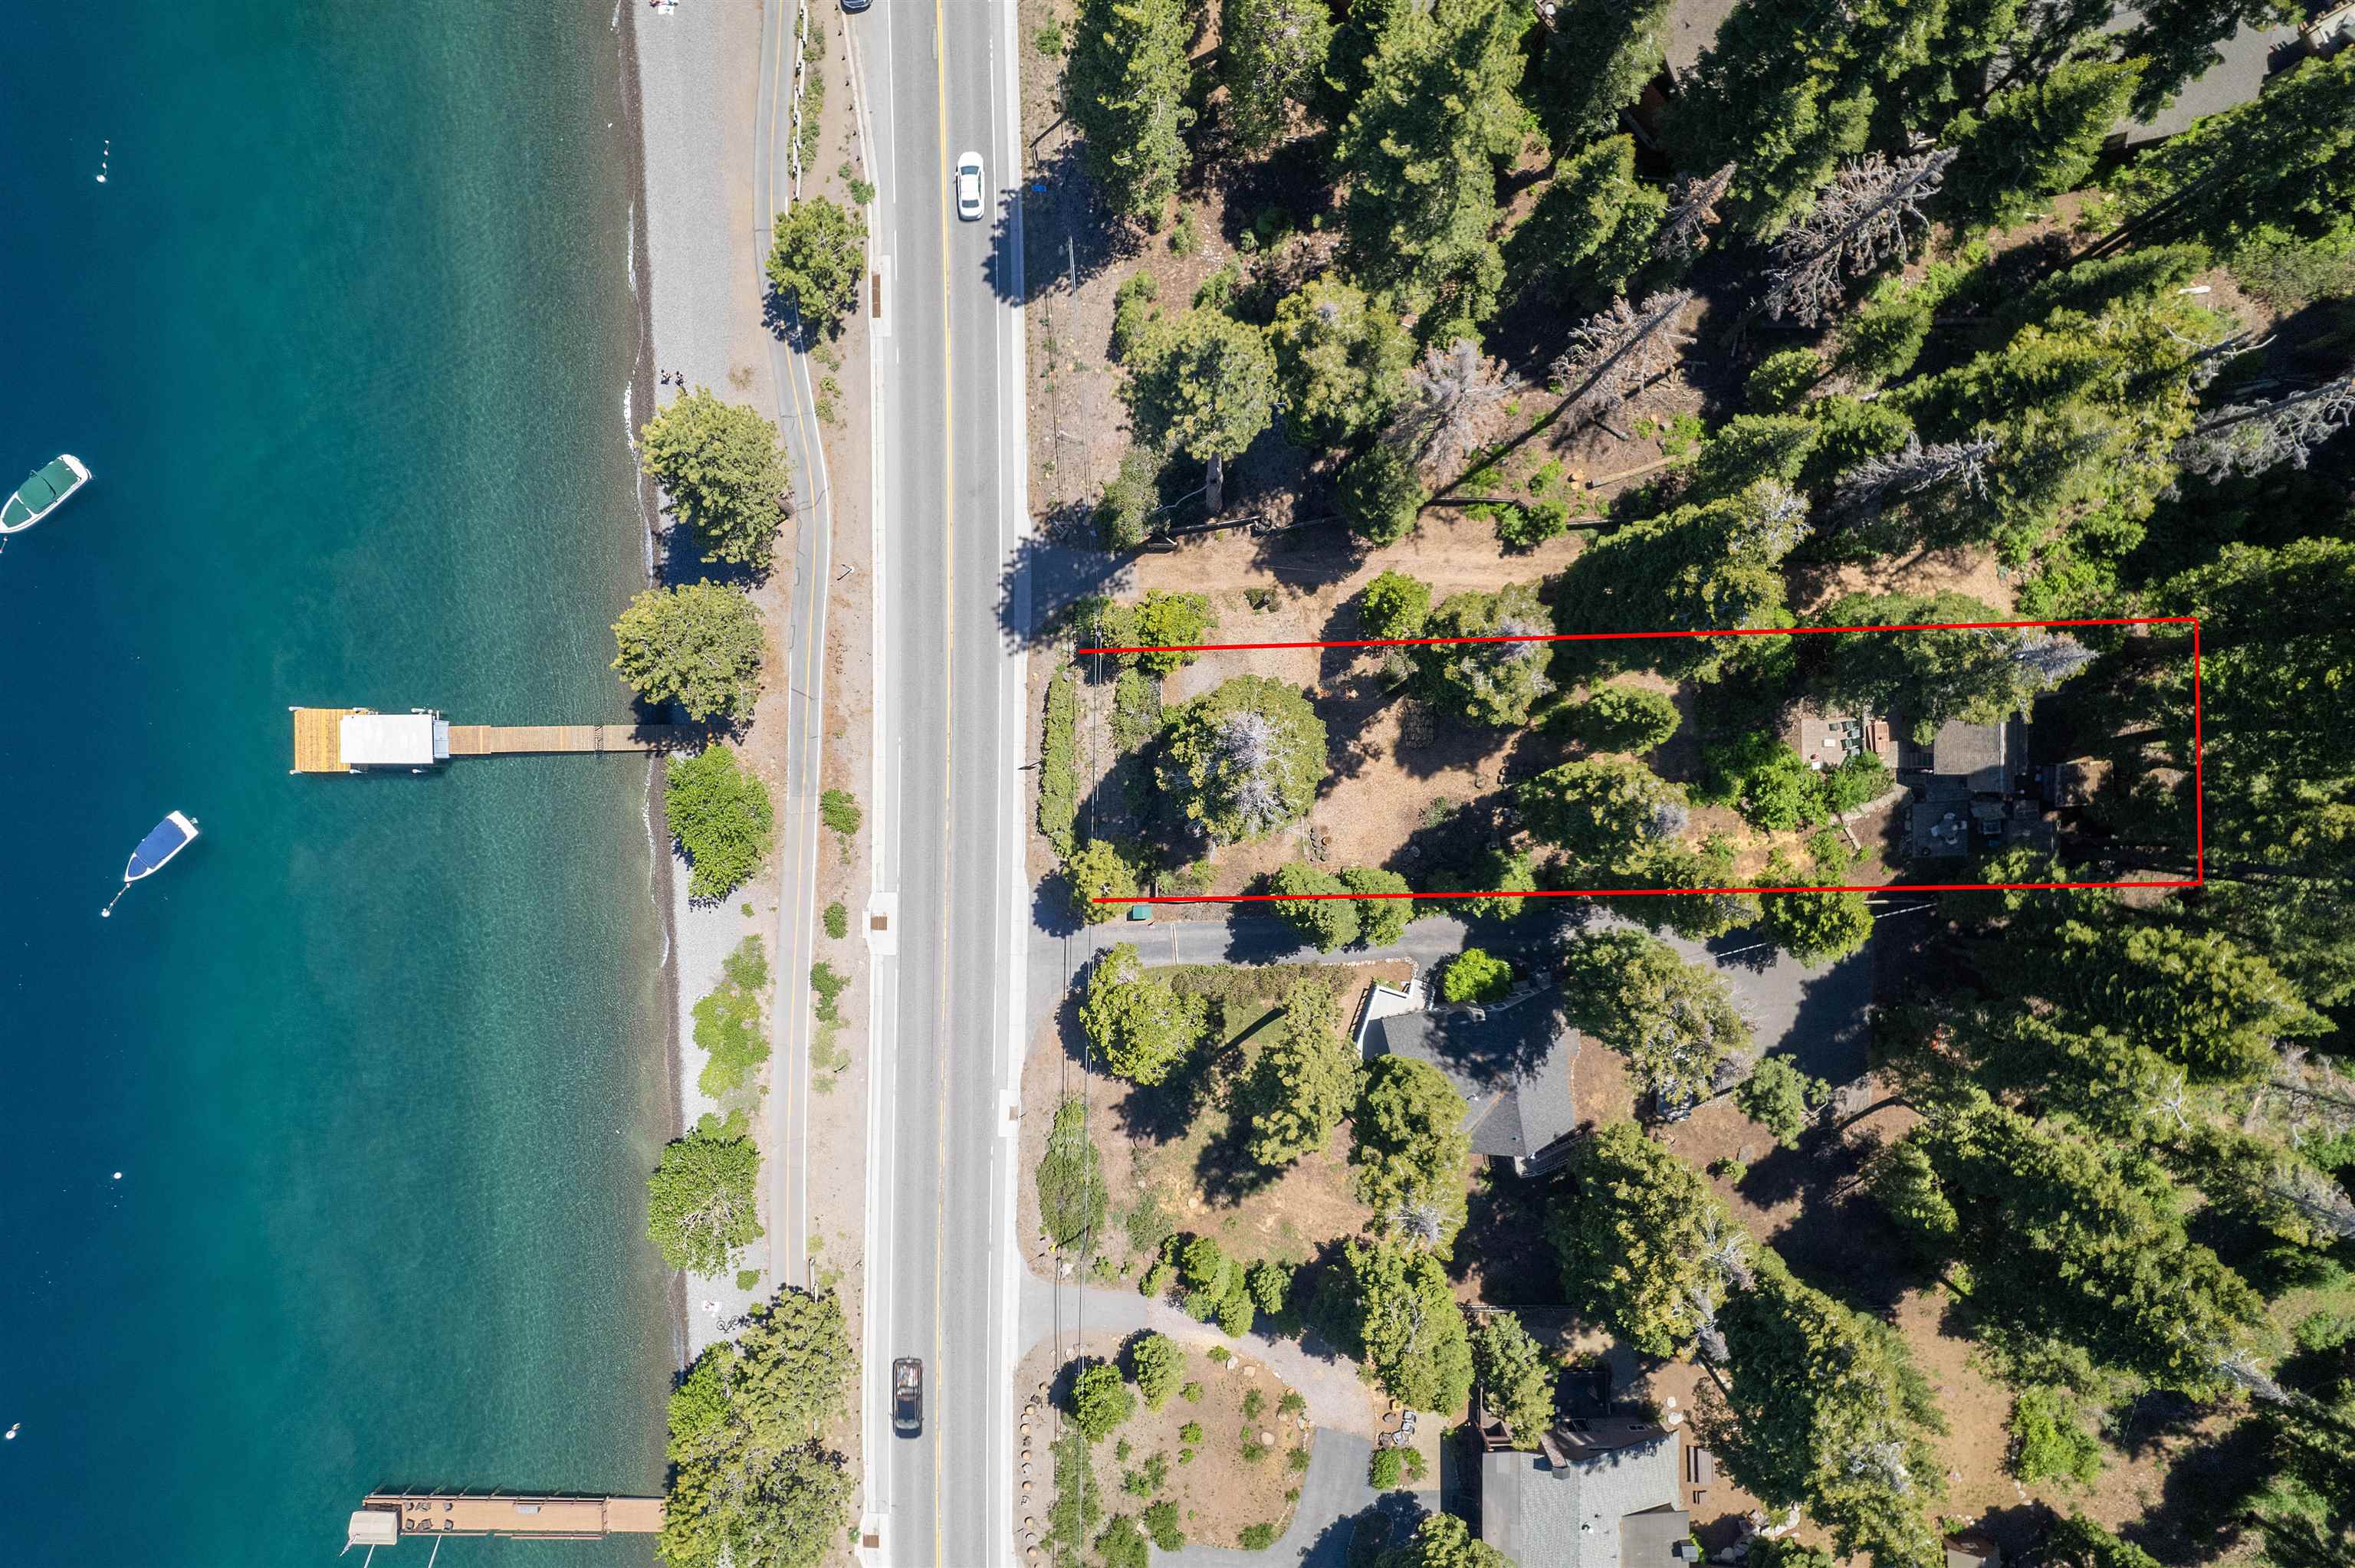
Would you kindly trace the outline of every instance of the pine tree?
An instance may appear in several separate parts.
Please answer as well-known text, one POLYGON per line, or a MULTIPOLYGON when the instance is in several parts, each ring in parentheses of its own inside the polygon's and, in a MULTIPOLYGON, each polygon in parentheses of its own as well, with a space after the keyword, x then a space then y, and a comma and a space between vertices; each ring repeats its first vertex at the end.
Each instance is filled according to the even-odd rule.
POLYGON ((1357 1185, 1359 1199, 1375 1212, 1377 1228, 1403 1233, 1444 1255, 1464 1221, 1471 1150, 1463 1125, 1468 1109, 1461 1095, 1435 1067, 1416 1059, 1384 1055, 1367 1070, 1353 1118, 1354 1144, 1351 1160, 1359 1168, 1357 1185))
POLYGON ((1635 106, 1647 82, 1663 69, 1666 35, 1674 9, 1674 0, 1566 0, 1554 14, 1542 57, 1540 114, 1556 146, 1572 146, 1613 129, 1622 110, 1635 106))
POLYGON ((1277 369, 1263 330, 1211 307, 1199 305, 1179 316, 1153 323, 1132 356, 1123 395, 1129 405, 1137 439, 1152 447, 1179 450, 1199 460, 1231 459, 1241 454, 1273 420, 1277 369))
POLYGON ((1116 213, 1156 226, 1188 155, 1184 136, 1195 115, 1188 104, 1190 22, 1181 0, 1082 0, 1064 82, 1070 114, 1081 130, 1087 165, 1116 213))
POLYGON ((1505 1424, 1515 1447, 1532 1450, 1552 1424, 1559 1364, 1511 1312, 1493 1312, 1482 1317, 1469 1336, 1472 1357, 1487 1414, 1505 1424))
POLYGON ((1277 1169, 1322 1150, 1358 1098, 1359 1074, 1355 1053, 1342 1037, 1340 1017, 1330 988, 1305 981, 1285 994, 1280 1038, 1263 1050, 1245 1086, 1242 1099, 1248 1109, 1250 1131, 1246 1149, 1250 1158, 1263 1168, 1277 1169))
POLYGON ((1662 1104, 1696 1103, 1711 1092, 1719 1065, 1751 1049, 1752 1033, 1721 978, 1689 963, 1659 939, 1622 929, 1591 934, 1574 940, 1564 951, 1564 988, 1571 1018, 1583 1032, 1628 1060, 1637 1086, 1662 1104))
POLYGON ((1220 77, 1228 92, 1226 117, 1238 150, 1253 154, 1264 154, 1284 138, 1296 106, 1307 104, 1319 88, 1336 34, 1329 7, 1320 0, 1221 0, 1220 77))
POLYGON ((1283 298, 1268 334, 1284 397, 1286 431, 1295 445, 1310 450, 1338 447, 1384 424, 1400 397, 1412 357, 1412 341, 1386 303, 1335 275, 1327 275, 1283 298))
POLYGON ((1392 289, 1404 312, 1422 318, 1426 342, 1461 336, 1492 311, 1504 268, 1490 234, 1496 218, 1495 164, 1519 144, 1520 111, 1514 92, 1522 66, 1517 45, 1525 16, 1511 0, 1430 0, 1429 5, 1400 4, 1383 9, 1363 86, 1336 143, 1336 164, 1349 175, 1344 217, 1348 243, 1359 278, 1371 286, 1392 289))
POLYGON ((1237 676, 1176 711, 1167 728, 1158 782, 1216 842, 1228 842, 1259 837, 1306 814, 1326 771, 1327 728, 1299 690, 1265 676, 1237 676))
MULTIPOLYGON (((1547 644, 1533 641, 1434 644, 1411 649, 1417 694, 1439 710, 1476 724, 1508 729, 1528 723, 1537 705, 1555 690, 1548 672, 1547 644)), ((1433 611, 1423 634, 1438 638, 1523 638, 1551 633, 1552 624, 1532 584, 1509 584, 1492 594, 1469 591, 1451 596, 1433 611)))
POLYGON ((1516 784, 1513 801, 1529 832, 1540 840, 1563 848, 1577 863, 1611 869, 1625 865, 1654 843, 1676 842, 1689 823, 1689 812, 1682 788, 1659 779, 1639 761, 1619 756, 1563 763, 1516 784))
POLYGON ((1199 1040, 1205 1023, 1206 1007, 1200 997, 1179 997, 1165 980, 1146 970, 1136 948, 1122 943, 1106 951, 1092 973, 1079 1012, 1082 1030, 1110 1072, 1146 1086, 1160 1083, 1199 1040))
POLYGON ((1716 1309, 1731 1291, 1751 1282, 1757 1250, 1698 1171, 1642 1134, 1633 1121, 1611 1122, 1574 1146, 1565 1171, 1572 1191, 1553 1207, 1546 1228, 1561 1265, 1565 1301, 1602 1319, 1614 1333, 1648 1355, 1682 1355, 1712 1330, 1716 1309))
MULTIPOLYGON (((1328 896, 1279 901, 1271 906, 1273 911, 1323 952, 1330 952, 1352 944, 1359 937, 1358 907, 1352 901, 1328 896)), ((1280 867, 1270 879, 1266 891, 1275 895, 1337 895, 1345 891, 1338 878, 1322 868, 1301 861, 1280 867)))
POLYGON ((2111 129, 2122 113, 2143 69, 2139 60, 2115 63, 2091 60, 2070 63, 2034 81, 2017 84, 1996 95, 1983 112, 1961 114, 1946 134, 1958 155, 1945 187, 1945 214, 1960 228, 2011 228, 2024 219, 2044 199, 2077 185, 2091 170, 2111 129))
POLYGON ((1666 194, 1636 179, 1634 138, 1620 134, 1599 142, 1561 163, 1528 218, 1516 228, 1506 249, 1516 276, 1543 281, 1560 295, 1574 298, 1614 297, 1652 257, 1655 238, 1668 205, 1666 194))
MULTIPOLYGON (((2310 238, 2330 233, 2355 207, 2355 53, 2343 49, 2330 58, 2310 58, 2275 79, 2256 100, 2206 116, 2183 133, 2160 144, 2119 176, 2115 188, 2129 216, 2128 231, 2137 241, 2197 239, 2228 258, 2264 228, 2310 238)), ((2156 73, 2144 79, 2146 87, 2163 78, 2156 73)))

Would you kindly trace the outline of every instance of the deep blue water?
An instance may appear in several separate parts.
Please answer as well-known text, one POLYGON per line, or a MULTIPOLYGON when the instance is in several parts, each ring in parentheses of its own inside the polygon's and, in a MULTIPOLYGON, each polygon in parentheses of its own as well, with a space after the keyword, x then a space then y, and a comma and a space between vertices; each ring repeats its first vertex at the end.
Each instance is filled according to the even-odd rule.
MULTIPOLYGON (((658 923, 647 889, 644 762, 631 758, 474 760, 429 778, 292 779, 288 705, 436 705, 462 723, 624 718, 606 629, 642 574, 622 400, 637 342, 626 271, 627 143, 610 4, 78 2, 12 8, 0 36, 0 476, 72 450, 97 475, 79 498, 0 554, 0 1561, 11 1564, 324 1564, 359 1493, 380 1483, 642 1491, 660 1485, 660 1403, 672 1356, 658 1263, 643 1240, 643 1175, 663 1132, 658 923), (203 839, 101 921, 130 848, 171 808, 200 820, 203 839)), ((642 1563, 645 1542, 572 1546, 464 1542, 442 1553, 451 1564, 642 1563)), ((423 1568, 423 1545, 407 1545, 379 1568, 423 1568)))

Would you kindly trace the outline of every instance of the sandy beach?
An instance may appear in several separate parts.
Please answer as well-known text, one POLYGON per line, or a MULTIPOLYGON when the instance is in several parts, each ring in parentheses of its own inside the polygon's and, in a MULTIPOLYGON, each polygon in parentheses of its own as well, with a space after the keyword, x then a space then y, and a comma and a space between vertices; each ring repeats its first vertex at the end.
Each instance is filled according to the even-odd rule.
MULTIPOLYGON (((621 8, 625 78, 634 74, 641 149, 633 199, 634 273, 645 344, 631 399, 634 418, 640 425, 681 389, 664 381, 679 377, 730 398, 767 402, 767 344, 760 319, 761 257, 750 177, 760 62, 761 12, 740 0, 692 0, 666 16, 627 2, 621 8)), ((724 959, 747 935, 762 935, 773 967, 778 876, 774 865, 723 903, 700 906, 688 901, 684 863, 667 853, 656 896, 666 910, 672 1056, 680 1130, 718 1107, 696 1086, 703 1057, 692 1044, 691 1006, 717 984, 724 959)), ((675 1294, 682 1362, 723 1335, 721 1329, 774 1287, 767 1240, 748 1250, 742 1266, 760 1272, 761 1285, 739 1290, 735 1278, 688 1277, 675 1294)), ((697 567, 692 556, 667 563, 660 537, 667 524, 650 482, 645 498, 656 580, 697 567)), ((783 595, 773 580, 753 591, 774 640, 783 634, 783 595)), ((656 842, 667 847, 657 775, 651 782, 656 842)))

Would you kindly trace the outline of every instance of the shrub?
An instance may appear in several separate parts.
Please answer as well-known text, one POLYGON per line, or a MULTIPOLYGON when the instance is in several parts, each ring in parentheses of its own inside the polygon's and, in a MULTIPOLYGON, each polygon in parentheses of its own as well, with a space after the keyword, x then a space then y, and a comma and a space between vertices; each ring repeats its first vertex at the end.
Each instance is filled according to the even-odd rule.
POLYGON ((1115 476, 1106 485, 1095 514, 1098 544, 1106 550, 1123 552, 1137 548, 1146 538, 1151 518, 1159 504, 1158 487, 1159 462, 1153 453, 1133 445, 1124 455, 1115 476))
POLYGON ((1791 748, 1771 734, 1754 731, 1704 745, 1701 752, 1707 773, 1703 798, 1713 803, 1733 804, 1750 824, 1767 831, 1787 831, 1821 822, 1826 815, 1825 789, 1820 779, 1791 748))
POLYGON ((1369 1468, 1369 1484, 1379 1491, 1400 1488, 1403 1478, 1403 1461, 1399 1449, 1385 1447, 1374 1450, 1369 1468))
POLYGON ((1070 1413, 1076 1427, 1091 1442, 1100 1441, 1134 1414, 1135 1399, 1115 1366, 1100 1362, 1084 1367, 1076 1374, 1071 1386, 1070 1413))
POLYGON ((829 938, 837 940, 846 938, 848 931, 848 922, 847 907, 837 899, 827 906, 822 916, 823 927, 829 938))
POLYGON ((1087 1131, 1085 1101, 1074 1095, 1060 1104, 1035 1178, 1042 1229, 1059 1248, 1078 1245, 1094 1234, 1107 1217, 1108 1202, 1101 1159, 1087 1131))
POLYGON ((698 1081, 703 1093, 716 1098, 741 1086, 771 1052, 763 1020, 760 995, 770 980, 763 946, 758 936, 748 936, 723 962, 720 984, 696 1003, 692 1011, 694 1042, 709 1057, 698 1081))
POLYGON ((1272 1259, 1262 1259, 1251 1265, 1245 1274, 1246 1287, 1252 1301, 1259 1309, 1272 1317, 1279 1315, 1284 1310, 1292 1282, 1292 1273, 1285 1266, 1272 1259))
POLYGON ((1150 273, 1140 271, 1123 282, 1115 292, 1114 318, 1108 353, 1114 362, 1124 361, 1140 342, 1146 328, 1160 313, 1156 304, 1157 284, 1150 273))
POLYGON ((1406 639, 1420 635, 1427 620, 1433 601, 1431 587, 1422 580, 1400 572, 1386 570, 1369 582, 1359 596, 1359 624, 1368 636, 1378 639, 1406 639))
POLYGON ((1175 1282, 1176 1273, 1174 1266, 1166 1263, 1156 1262, 1147 1267, 1140 1278, 1139 1288, 1140 1295, 1149 1299, 1159 1299, 1165 1297, 1175 1282))
POLYGON ((745 596, 718 583, 698 582, 638 593, 613 627, 618 651, 612 666, 640 699, 653 703, 675 703, 694 721, 741 722, 751 717, 760 689, 763 639, 759 613, 745 596))
MULTIPOLYGON (((1188 1381, 1179 1390, 1180 1397, 1190 1404, 1199 1404, 1205 1396, 1204 1385, 1199 1381, 1188 1381)), ((1196 1435, 1186 1440, 1198 1443, 1200 1439, 1199 1428, 1189 1424, 1196 1435)), ((1213 1359, 1223 1360, 1219 1348, 1215 1346, 1211 1353, 1213 1359)))
POLYGON ((1080 804, 1077 743, 1077 668, 1067 665, 1055 673, 1048 687, 1039 759, 1039 789, 1037 816, 1039 830, 1059 857, 1067 859, 1073 853, 1076 820, 1080 804))
POLYGON ((688 758, 673 757, 666 764, 666 810, 669 830, 690 860, 689 896, 700 900, 722 899, 752 876, 771 851, 773 829, 773 811, 767 789, 758 777, 739 766, 735 754, 724 747, 712 746, 688 758))
POLYGON ((855 796, 848 791, 837 789, 828 789, 822 793, 820 804, 821 820, 826 828, 846 837, 857 834, 863 819, 861 810, 855 796))
POLYGON ((1243 1527, 1239 1535, 1239 1542, 1241 1549, 1251 1551, 1264 1550, 1273 1544, 1278 1534, 1277 1526, 1272 1523, 1261 1522, 1243 1527))
POLYGON ((1222 1332, 1238 1337, 1251 1332, 1254 1319, 1254 1305, 1252 1298, 1238 1279, 1236 1286, 1216 1304, 1216 1319, 1222 1332))
POLYGON ((735 1278, 738 1290, 749 1292, 758 1287, 762 1277, 761 1270, 755 1268, 740 1269, 735 1278))
POLYGON ((1102 1568, 1149 1568, 1149 1554, 1146 1540, 1134 1519, 1124 1514, 1114 1516, 1094 1542, 1102 1568))
POLYGON ((1084 924, 1092 925, 1123 918, 1128 906, 1122 904, 1094 902, 1098 898, 1126 898, 1139 895, 1142 883, 1132 859, 1120 845, 1109 840, 1096 839, 1082 843, 1066 858, 1063 874, 1074 916, 1084 924))
POLYGON ((2091 1486, 2103 1466, 2099 1439, 2079 1423, 2071 1394, 2066 1390, 2041 1385, 2023 1390, 2015 1399, 2010 1425, 2012 1439, 2009 1467, 2023 1481, 2051 1479, 2091 1486))
MULTIPOLYGON (((1181 1425, 1178 1435, 1182 1443, 1197 1446, 1204 1440, 1204 1430, 1199 1422, 1188 1421, 1181 1425)), ((1188 1383, 1188 1387, 1199 1391, 1201 1385, 1198 1383, 1188 1383)))
POLYGON ((1140 669, 1124 669, 1118 673, 1114 684, 1112 732, 1114 746, 1122 752, 1133 751, 1156 736, 1163 725, 1163 708, 1159 678, 1140 669))
POLYGON ((1187 1542, 1179 1520, 1179 1510, 1175 1503, 1166 1499, 1148 1506, 1141 1516, 1141 1521, 1154 1546, 1164 1552, 1175 1552, 1182 1549, 1187 1542))
POLYGON ((1496 1000, 1510 990, 1513 978, 1512 964, 1476 947, 1465 949, 1449 961, 1442 974, 1441 988, 1444 999, 1452 1003, 1474 1003, 1496 1000))

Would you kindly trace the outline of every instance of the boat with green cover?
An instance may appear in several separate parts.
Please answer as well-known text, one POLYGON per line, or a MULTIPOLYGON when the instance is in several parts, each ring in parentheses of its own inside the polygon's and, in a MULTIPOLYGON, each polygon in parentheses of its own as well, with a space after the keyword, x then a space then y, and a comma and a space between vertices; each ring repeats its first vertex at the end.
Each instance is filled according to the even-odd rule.
POLYGON ((89 470, 72 454, 62 454, 32 473, 0 507, 0 535, 16 533, 32 527, 72 495, 91 478, 89 470))

